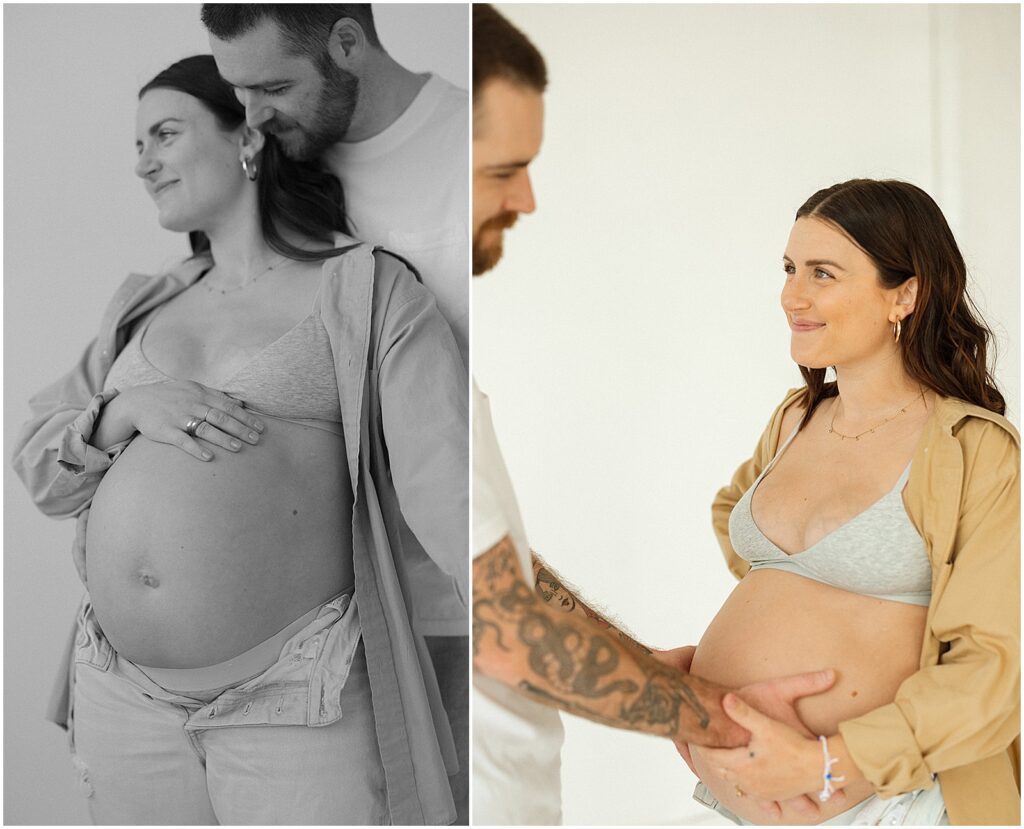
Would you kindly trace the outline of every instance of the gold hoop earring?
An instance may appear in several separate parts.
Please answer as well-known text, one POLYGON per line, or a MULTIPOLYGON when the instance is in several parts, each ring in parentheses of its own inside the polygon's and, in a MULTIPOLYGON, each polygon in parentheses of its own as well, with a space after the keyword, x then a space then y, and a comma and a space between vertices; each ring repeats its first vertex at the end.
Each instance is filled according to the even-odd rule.
POLYGON ((255 161, 255 159, 247 156, 241 156, 240 159, 241 166, 249 181, 256 181, 258 174, 258 167, 255 161))
POLYGON ((894 340, 896 344, 899 342, 901 335, 901 320, 897 319, 893 327, 894 340))

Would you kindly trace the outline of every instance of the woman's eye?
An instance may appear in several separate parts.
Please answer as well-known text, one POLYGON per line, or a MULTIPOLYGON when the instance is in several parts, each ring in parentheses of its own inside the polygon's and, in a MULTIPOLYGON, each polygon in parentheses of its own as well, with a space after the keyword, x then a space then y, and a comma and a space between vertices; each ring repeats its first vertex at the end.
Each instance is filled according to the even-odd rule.
POLYGON ((821 279, 832 279, 833 277, 829 272, 824 270, 820 268, 816 268, 814 272, 816 278, 821 279))
POLYGON ((795 273, 795 266, 787 262, 784 266, 784 273, 791 275, 795 273))
POLYGON ((162 140, 172 137, 176 134, 173 130, 160 130, 157 135, 162 140))

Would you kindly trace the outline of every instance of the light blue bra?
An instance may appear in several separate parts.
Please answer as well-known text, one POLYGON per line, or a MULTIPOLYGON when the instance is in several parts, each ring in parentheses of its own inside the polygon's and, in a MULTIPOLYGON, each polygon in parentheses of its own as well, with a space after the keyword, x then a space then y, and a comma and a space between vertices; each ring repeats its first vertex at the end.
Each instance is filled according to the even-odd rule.
POLYGON ((802 576, 844 590, 880 599, 924 606, 930 603, 932 569, 925 544, 908 517, 902 499, 902 491, 911 473, 909 463, 893 488, 865 510, 830 532, 811 547, 799 553, 787 554, 763 534, 754 521, 751 510, 752 494, 797 434, 796 429, 737 503, 729 518, 730 541, 737 554, 751 564, 751 570, 776 569, 802 576))

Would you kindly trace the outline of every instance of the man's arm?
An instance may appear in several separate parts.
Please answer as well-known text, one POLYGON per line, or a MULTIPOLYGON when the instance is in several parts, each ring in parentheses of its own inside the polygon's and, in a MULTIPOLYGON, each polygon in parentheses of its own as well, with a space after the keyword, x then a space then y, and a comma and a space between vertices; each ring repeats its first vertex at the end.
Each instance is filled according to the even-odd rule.
POLYGON ((651 654, 652 650, 639 642, 585 603, 536 552, 531 551, 533 575, 536 591, 547 605, 563 613, 576 613, 589 620, 630 647, 644 654, 651 654))
POLYGON ((737 746, 746 743, 747 733, 725 715, 721 707, 723 688, 672 669, 623 641, 582 613, 559 612, 543 601, 525 579, 511 540, 508 536, 474 561, 473 582, 473 642, 475 670, 540 702, 603 724, 706 745, 737 746))

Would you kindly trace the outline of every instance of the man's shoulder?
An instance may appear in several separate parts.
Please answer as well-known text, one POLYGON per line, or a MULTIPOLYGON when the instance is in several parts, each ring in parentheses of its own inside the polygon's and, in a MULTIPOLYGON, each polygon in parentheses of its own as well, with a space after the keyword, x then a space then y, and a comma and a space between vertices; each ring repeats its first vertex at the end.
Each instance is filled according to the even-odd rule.
POLYGON ((430 116, 427 121, 436 125, 446 124, 453 124, 464 132, 468 124, 469 93, 465 90, 436 74, 431 74, 421 94, 428 94, 432 100, 432 107, 430 116))
POLYGON ((458 86, 437 74, 431 73, 425 89, 433 89, 439 105, 447 108, 464 111, 468 107, 469 97, 468 91, 458 86))

